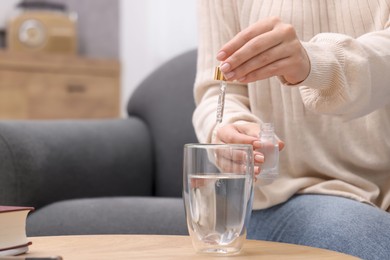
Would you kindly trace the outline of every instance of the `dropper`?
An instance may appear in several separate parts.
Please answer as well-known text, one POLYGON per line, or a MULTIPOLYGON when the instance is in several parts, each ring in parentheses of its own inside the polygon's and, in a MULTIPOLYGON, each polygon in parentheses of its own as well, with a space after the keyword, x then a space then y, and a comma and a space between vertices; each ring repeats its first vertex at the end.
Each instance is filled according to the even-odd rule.
POLYGON ((220 89, 217 107, 217 112, 216 121, 217 123, 221 123, 223 118, 224 107, 225 99, 225 95, 227 84, 226 79, 223 74, 219 67, 216 67, 215 70, 214 76, 214 80, 219 80, 220 82, 220 89))

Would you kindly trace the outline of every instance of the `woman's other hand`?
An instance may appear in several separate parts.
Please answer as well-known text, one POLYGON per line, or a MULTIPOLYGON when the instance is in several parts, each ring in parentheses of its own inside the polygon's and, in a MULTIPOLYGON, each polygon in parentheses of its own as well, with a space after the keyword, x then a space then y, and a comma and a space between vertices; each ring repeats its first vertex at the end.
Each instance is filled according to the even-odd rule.
MULTIPOLYGON (((254 152, 254 162, 255 168, 254 170, 256 175, 260 173, 261 165, 264 161, 264 155, 256 150, 261 147, 259 140, 259 136, 260 128, 259 124, 255 123, 246 123, 242 124, 229 124, 221 127, 216 130, 215 139, 214 141, 217 143, 232 144, 249 144, 253 146, 254 152)), ((283 142, 279 141, 279 149, 282 150, 284 146, 283 142)))

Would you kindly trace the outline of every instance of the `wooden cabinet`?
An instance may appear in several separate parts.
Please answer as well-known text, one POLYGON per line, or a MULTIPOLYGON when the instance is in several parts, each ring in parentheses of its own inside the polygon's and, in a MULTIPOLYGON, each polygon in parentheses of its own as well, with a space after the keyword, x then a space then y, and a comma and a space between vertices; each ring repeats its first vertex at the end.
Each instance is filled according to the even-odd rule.
POLYGON ((67 56, 60 56, 36 54, 15 53, 0 51, 0 119, 62 119, 71 118, 75 119, 88 118, 106 118, 119 117, 120 95, 120 66, 118 61, 112 60, 98 60, 67 56))

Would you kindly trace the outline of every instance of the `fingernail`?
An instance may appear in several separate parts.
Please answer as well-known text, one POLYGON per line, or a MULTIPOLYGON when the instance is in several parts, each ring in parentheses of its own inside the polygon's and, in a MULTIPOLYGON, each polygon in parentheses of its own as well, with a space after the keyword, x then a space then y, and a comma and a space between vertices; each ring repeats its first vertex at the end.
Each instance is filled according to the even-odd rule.
POLYGON ((222 51, 218 52, 217 57, 216 55, 217 60, 223 60, 227 55, 225 51, 222 51))
POLYGON ((262 146, 260 141, 254 141, 253 143, 253 147, 256 149, 258 149, 262 147, 262 146))
POLYGON ((264 162, 264 156, 258 154, 256 155, 255 156, 255 160, 258 162, 264 162))
MULTIPOLYGON (((220 67, 220 68, 222 72, 227 72, 231 67, 229 63, 223 63, 220 67)), ((227 76, 226 74, 225 76, 227 76)))
POLYGON ((259 141, 254 141, 252 144, 254 148, 260 148, 261 146, 261 142, 259 141))

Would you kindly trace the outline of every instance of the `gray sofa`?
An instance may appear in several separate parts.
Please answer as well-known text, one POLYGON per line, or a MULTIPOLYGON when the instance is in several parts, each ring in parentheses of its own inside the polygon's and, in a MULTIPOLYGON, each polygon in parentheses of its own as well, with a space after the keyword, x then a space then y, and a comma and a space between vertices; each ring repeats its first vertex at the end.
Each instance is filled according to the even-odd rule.
POLYGON ((187 230, 182 195, 182 165, 183 147, 185 143, 197 142, 191 122, 192 113, 194 109, 193 90, 196 68, 196 51, 190 51, 172 59, 157 69, 141 83, 128 102, 128 117, 123 119, 87 120, 10 121, 0 120, 0 205, 20 205, 33 206, 37 209, 27 218, 27 234, 31 236, 85 234, 187 234, 187 230))

